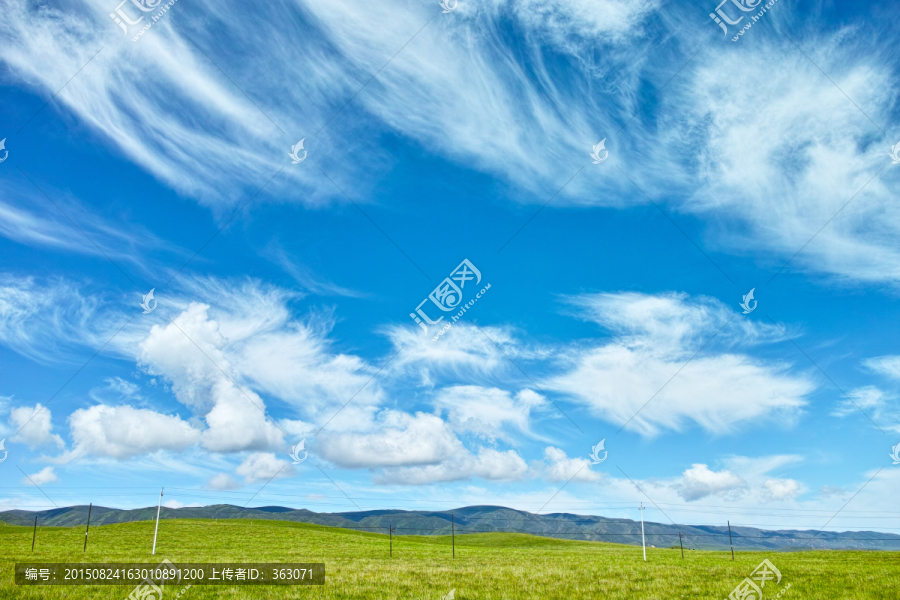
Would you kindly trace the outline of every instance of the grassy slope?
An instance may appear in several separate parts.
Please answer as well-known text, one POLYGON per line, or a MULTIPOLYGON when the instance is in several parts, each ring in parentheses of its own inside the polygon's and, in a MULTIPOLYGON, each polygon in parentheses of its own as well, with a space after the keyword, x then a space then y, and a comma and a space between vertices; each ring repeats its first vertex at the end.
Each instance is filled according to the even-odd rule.
MULTIPOLYGON (((313 598, 410 599, 439 599, 455 587, 457 599, 560 599, 601 598, 618 599, 723 598, 766 557, 773 561, 783 574, 781 585, 774 589, 768 584, 766 600, 790 582, 791 586, 781 598, 900 599, 900 556, 894 552, 820 551, 797 553, 740 552, 733 563, 728 552, 688 551, 682 561, 679 550, 648 549, 648 563, 642 561, 640 547, 601 543, 564 541, 519 534, 490 533, 456 536, 457 559, 451 559, 450 537, 394 536, 394 558, 388 558, 388 536, 304 524, 272 521, 204 521, 161 521, 156 560, 149 555, 153 536, 152 521, 92 527, 86 556, 82 551, 84 528, 39 528, 35 553, 31 552, 31 527, 0 526, 0 598, 125 599, 132 589, 124 586, 23 587, 13 584, 13 564, 18 561, 77 562, 158 562, 165 558, 175 562, 325 562, 327 584, 323 587, 262 587, 198 586, 186 591, 181 600, 224 598, 244 600, 313 598)), ((171 590, 163 598, 173 599, 177 590, 171 590)))

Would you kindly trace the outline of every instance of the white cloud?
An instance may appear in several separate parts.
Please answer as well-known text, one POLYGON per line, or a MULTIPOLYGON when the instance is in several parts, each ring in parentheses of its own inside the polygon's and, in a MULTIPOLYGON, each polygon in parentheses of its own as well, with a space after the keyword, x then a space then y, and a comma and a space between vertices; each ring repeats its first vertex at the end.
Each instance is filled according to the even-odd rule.
POLYGON ((204 418, 208 427, 203 433, 203 445, 212 451, 221 452, 274 449, 283 445, 282 432, 265 417, 265 404, 260 396, 245 386, 239 388, 234 382, 237 375, 223 349, 229 341, 219 330, 219 324, 208 316, 209 305, 192 303, 166 327, 154 325, 149 334, 140 344, 140 361, 150 374, 162 376, 170 383, 177 399, 204 418))
POLYGON ((687 197, 679 209, 713 219, 712 243, 731 252, 776 255, 771 264, 776 270, 802 248, 790 267, 832 274, 843 281, 899 283, 900 279, 900 210, 892 197, 898 174, 890 169, 888 154, 891 142, 866 115, 882 126, 887 123, 895 100, 891 85, 894 60, 890 49, 852 24, 827 34, 796 29, 812 60, 775 36, 756 36, 752 60, 747 60, 746 48, 723 49, 713 61, 697 61, 662 97, 657 125, 646 133, 653 138, 651 157, 641 157, 650 168, 630 173, 652 196, 687 197), (740 74, 737 78, 723 79, 722 73, 740 74), (872 180, 883 164, 888 167, 872 180))
POLYGON ((309 421, 326 420, 352 396, 355 405, 367 407, 377 404, 382 399, 377 382, 368 383, 375 371, 360 357, 332 352, 328 336, 335 321, 329 313, 313 313, 304 321, 293 320, 288 304, 297 294, 253 280, 224 280, 213 278, 184 279, 184 293, 176 300, 184 312, 176 321, 183 333, 171 325, 164 330, 157 328, 141 344, 143 361, 153 373, 162 374, 173 383, 173 388, 180 401, 192 406, 201 413, 213 404, 215 399, 209 396, 210 381, 227 381, 222 371, 239 384, 258 407, 264 405, 258 393, 270 394, 293 406, 309 421), (166 351, 170 343, 177 343, 175 356, 167 356, 166 351), (210 358, 204 357, 184 334, 188 335, 210 358))
POLYGON ((719 471, 712 470, 705 464, 695 464, 689 469, 685 470, 680 479, 670 484, 686 502, 692 502, 709 496, 713 496, 732 501, 747 497, 765 503, 793 500, 806 491, 806 487, 795 479, 771 477, 769 473, 784 466, 801 462, 803 457, 792 455, 776 455, 759 458, 732 457, 724 461, 726 468, 719 471))
POLYGON ((497 327, 482 327, 483 332, 471 324, 458 322, 440 338, 440 343, 432 342, 432 335, 425 336, 417 326, 405 325, 388 327, 383 330, 399 353, 389 367, 391 374, 415 374, 428 383, 441 376, 472 379, 476 377, 483 377, 510 367, 504 352, 515 358, 523 349, 508 329, 497 327))
POLYGON ((900 380, 900 356, 896 355, 888 355, 867 359, 863 363, 867 368, 884 376, 896 380, 900 380))
POLYGON ((738 352, 715 350, 722 347, 746 346, 779 339, 772 327, 736 319, 725 326, 734 313, 713 299, 691 299, 683 294, 648 295, 632 293, 581 295, 572 301, 586 319, 593 320, 614 332, 615 336, 604 343, 573 350, 563 357, 567 371, 542 383, 543 388, 563 392, 612 423, 623 424, 644 435, 654 435, 663 429, 682 430, 690 420, 717 434, 728 433, 737 423, 767 419, 791 420, 806 403, 806 398, 816 387, 806 375, 792 373, 789 365, 760 359, 738 352), (717 341, 694 356, 714 335, 717 341))
POLYGON ((543 408, 546 403, 543 397, 528 389, 523 390, 514 396, 506 390, 467 385, 443 387, 436 393, 435 405, 447 410, 450 424, 457 431, 470 431, 490 441, 500 438, 509 442, 510 436, 505 433, 504 428, 508 426, 531 436, 530 421, 533 411, 543 408))
POLYGON ((165 252, 184 252, 140 226, 125 222, 108 222, 87 208, 68 192, 54 189, 42 185, 40 190, 27 180, 19 180, 21 187, 14 185, 8 180, 2 180, 0 186, 0 235, 25 245, 44 247, 95 256, 104 260, 108 258, 123 266, 147 270, 150 255, 158 257, 165 252), (45 194, 54 200, 48 200, 45 194))
POLYGON ((572 44, 572 38, 576 36, 587 39, 600 37, 615 40, 626 35, 632 36, 641 34, 641 27, 646 17, 659 8, 658 1, 626 0, 560 0, 549 2, 534 0, 522 0, 512 5, 518 17, 530 27, 551 36, 558 46, 568 46, 572 44))
MULTIPOLYGON (((174 13, 159 21, 137 44, 124 37, 108 15, 112 7, 74 1, 63 11, 16 1, 9 5, 0 30, 8 43, 4 64, 19 79, 43 93, 54 93, 77 72, 54 101, 118 146, 130 159, 181 192, 197 196, 206 202, 223 201, 229 204, 251 188, 257 189, 286 162, 287 140, 273 123, 207 58, 171 24, 174 13), (160 64, 177 64, 179 69, 159 69, 160 64), (222 165, 240 165, 241 169, 222 169, 222 165)), ((206 7, 218 12, 220 30, 237 25, 243 18, 223 5, 206 7)), ((267 105, 267 113, 296 132, 291 119, 267 105)), ((202 47, 211 48, 202 28, 190 36, 202 47)), ((287 178, 303 181, 311 171, 294 170, 287 178)), ((225 64, 233 78, 246 79, 225 64)), ((257 100, 264 104, 262 97, 279 98, 264 91, 257 100)), ((179 4, 171 9, 186 17, 179 4)))
POLYGON ((805 491, 805 487, 799 482, 793 479, 767 479, 762 484, 762 489, 759 495, 766 501, 779 501, 793 499, 805 491))
POLYGON ((52 467, 48 466, 36 473, 29 475, 22 479, 22 483, 30 485, 40 486, 48 483, 57 482, 58 479, 52 467))
POLYGON ((694 464, 691 468, 686 470, 683 474, 678 494, 686 501, 695 501, 711 495, 740 495, 747 488, 747 481, 727 470, 717 472, 710 470, 706 464, 694 464))
POLYGON ((847 416, 858 415, 861 410, 867 414, 879 414, 885 406, 888 400, 894 398, 882 390, 874 386, 864 386, 864 387, 853 389, 848 392, 849 399, 845 399, 841 400, 838 406, 832 413, 833 416, 843 417, 847 416))
POLYGON ((367 294, 343 287, 323 279, 318 276, 308 267, 287 253, 281 245, 275 242, 271 242, 261 251, 261 255, 278 265, 293 278, 295 282, 310 293, 325 296, 341 296, 359 298, 367 297, 367 294))
POLYGON ((422 485, 467 480, 473 478, 479 478, 491 481, 517 481, 524 478, 528 468, 524 460, 513 450, 503 451, 487 448, 481 448, 475 454, 465 449, 460 449, 457 454, 447 458, 439 464, 412 467, 386 468, 373 479, 376 484, 393 485, 422 485))
MULTIPOLYGON (((557 107, 562 104, 584 131, 592 121, 604 120, 603 129, 612 129, 614 115, 600 108, 612 98, 627 98, 623 112, 631 113, 640 82, 637 77, 618 77, 619 94, 596 94, 608 73, 630 71, 636 55, 632 38, 643 33, 642 23, 654 12, 655 2, 566 0, 550 3, 521 2, 511 6, 460 6, 456 15, 468 13, 474 20, 434 19, 430 8, 415 2, 343 0, 324 3, 304 1, 279 7, 279 19, 258 19, 244 4, 199 1, 199 14, 217 14, 215 31, 198 24, 177 5, 135 44, 108 17, 109 8, 76 0, 63 11, 16 0, 9 6, 0 31, 8 42, 3 59, 11 76, 42 93, 52 93, 90 60, 55 101, 118 147, 126 156, 164 182, 207 203, 234 203, 239 196, 253 192, 287 161, 286 150, 304 135, 311 154, 323 155, 333 146, 355 156, 347 180, 363 186, 371 177, 356 177, 385 160, 377 154, 358 151, 361 142, 345 129, 371 119, 432 150, 534 189, 556 178, 553 166, 578 154, 582 161, 593 134, 581 135, 557 107), (510 18, 523 36, 566 57, 572 65, 560 73, 560 60, 550 65, 540 52, 519 58, 523 72, 510 63, 510 56, 519 56, 503 32, 510 18), (258 50, 251 61, 237 61, 218 50, 219 40, 239 37, 258 50), (286 62, 282 50, 294 45, 303 38, 305 52, 286 62), (320 135, 314 135, 351 97, 354 103, 320 135), (533 161, 534 147, 543 147, 545 160, 533 161), (190 41, 170 22, 179 17, 190 41), (178 69, 159 69, 159 64, 178 64, 178 69), (378 76, 357 95, 375 72, 378 76)), ((269 186, 274 194, 314 205, 340 196, 307 162, 302 168, 286 169, 269 186)))
POLYGON ((75 284, 62 280, 53 280, 40 284, 30 277, 25 278, 0 273, 0 341, 16 352, 40 362, 60 361, 60 349, 78 345, 102 345, 102 330, 95 330, 101 299, 91 296, 83 296, 75 284))
POLYGON ((571 481, 582 482, 596 482, 602 479, 602 475, 591 470, 591 461, 585 458, 569 458, 563 450, 549 445, 544 450, 544 460, 533 463, 533 468, 536 474, 551 482, 562 483, 571 481))
POLYGON ((147 409, 139 409, 127 405, 119 406, 96 405, 89 408, 76 410, 69 417, 69 425, 74 446, 68 459, 86 455, 123 459, 164 450, 179 452, 201 440, 201 433, 179 417, 161 414, 147 409))
MULTIPOLYGON (((752 62, 739 44, 723 49, 714 61, 688 61, 698 24, 656 10, 659 3, 630 0, 567 0, 461 5, 456 13, 472 19, 430 19, 430 9, 416 2, 346 0, 282 5, 278 19, 255 19, 241 3, 199 1, 198 13, 217 14, 215 30, 183 22, 199 49, 165 18, 135 44, 120 35, 106 8, 81 1, 68 4, 65 12, 16 0, 8 6, 0 30, 7 41, 3 61, 13 79, 43 94, 53 93, 101 50, 55 100, 155 177, 207 204, 232 204, 270 178, 285 161, 287 148, 305 134, 310 151, 328 157, 329 147, 354 156, 342 183, 352 196, 362 197, 347 182, 366 187, 371 177, 356 177, 387 159, 360 149, 376 127, 407 137, 433 152, 531 191, 543 202, 576 168, 560 175, 560 165, 584 163, 589 146, 605 136, 627 170, 651 195, 672 197, 675 209, 721 220, 722 228, 711 231, 716 243, 733 251, 769 249, 787 260, 863 186, 886 158, 888 143, 861 110, 880 123, 888 122, 892 105, 892 45, 860 32, 867 24, 861 21, 826 34, 797 24, 816 65, 775 37, 757 36, 752 62), (219 40, 239 38, 258 50, 251 61, 235 61, 219 50, 219 40), (677 78, 615 140, 611 135, 644 106, 648 85, 658 90, 677 72, 677 78), (346 109, 320 136, 312 136, 351 97, 353 113, 346 109), (306 51, 287 62, 280 57, 301 38, 306 51), (159 64, 179 64, 179 70, 155 68, 159 64), (832 85, 815 65, 821 66, 838 85, 832 85), (533 148, 542 148, 542 161, 534 160, 533 148), (722 73, 741 73, 737 79, 722 79, 722 73)), ((890 198, 897 174, 886 169, 793 261, 799 266, 853 280, 897 282, 900 277, 900 212, 890 198)), ((555 202, 631 205, 637 196, 627 179, 583 173, 555 202)), ((272 194, 315 205, 341 196, 314 168, 285 169, 269 186, 272 194)), ((29 222, 28 215, 10 213, 7 222, 29 222)))
POLYGON ((258 481, 268 481, 274 478, 281 478, 288 477, 296 473, 295 469, 286 461, 278 458, 272 453, 255 452, 248 455, 244 461, 236 468, 235 473, 244 478, 245 482, 250 483, 258 481))
POLYGON ((238 489, 242 486, 231 475, 224 473, 219 473, 210 478, 205 487, 215 490, 231 490, 238 489))
POLYGON ((59 435, 52 433, 51 413, 50 409, 43 408, 41 404, 37 404, 33 407, 24 406, 11 409, 9 421, 12 427, 16 430, 22 429, 9 441, 26 444, 30 449, 51 444, 60 448, 64 446, 64 442, 59 435))
POLYGON ((357 432, 337 433, 326 430, 318 435, 319 454, 325 459, 344 468, 370 468, 438 464, 462 450, 462 445, 445 422, 437 416, 417 412, 414 416, 396 411, 386 410, 379 413, 377 422, 372 425, 378 431, 371 433, 357 432))

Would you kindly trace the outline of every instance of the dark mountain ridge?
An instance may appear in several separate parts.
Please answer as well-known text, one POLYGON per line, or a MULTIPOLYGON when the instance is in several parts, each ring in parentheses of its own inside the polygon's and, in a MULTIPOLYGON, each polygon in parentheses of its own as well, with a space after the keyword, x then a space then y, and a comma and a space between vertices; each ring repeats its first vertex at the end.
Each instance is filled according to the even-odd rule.
MULTIPOLYGON (((564 539, 613 542, 637 545, 641 543, 641 521, 564 513, 538 515, 500 506, 468 506, 445 511, 376 510, 334 513, 317 513, 309 510, 277 506, 247 508, 224 504, 201 507, 161 508, 160 519, 244 519, 292 521, 387 534, 389 526, 394 528, 394 535, 450 535, 452 529, 456 535, 490 532, 515 532, 564 539)), ((751 527, 731 526, 731 538, 736 549, 798 550, 803 549, 845 549, 900 550, 900 535, 871 531, 830 532, 813 530, 768 530, 751 527)), ((647 546, 678 547, 680 532, 685 549, 721 549, 730 547, 728 526, 700 525, 678 525, 644 522, 647 546)), ((39 526, 83 526, 87 523, 88 506, 72 506, 42 511, 11 510, 0 513, 0 521, 10 525, 32 526, 37 515, 39 526)), ((126 510, 96 506, 91 511, 91 525, 100 525, 155 520, 157 507, 126 510)))

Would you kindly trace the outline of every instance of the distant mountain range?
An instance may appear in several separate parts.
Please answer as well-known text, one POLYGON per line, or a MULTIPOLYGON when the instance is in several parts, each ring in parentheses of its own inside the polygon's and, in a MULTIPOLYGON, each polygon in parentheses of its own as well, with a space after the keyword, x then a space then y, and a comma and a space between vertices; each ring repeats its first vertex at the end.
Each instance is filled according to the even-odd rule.
MULTIPOLYGON (((517 532, 556 538, 611 542, 641 545, 641 521, 564 513, 537 515, 500 506, 468 506, 445 512, 381 510, 335 513, 317 513, 307 510, 275 506, 248 508, 221 504, 202 507, 162 508, 160 519, 267 519, 308 523, 387 534, 389 526, 394 526, 394 535, 450 535, 452 527, 458 535, 488 532, 517 532)), ((824 532, 813 530, 766 530, 750 527, 732 526, 731 533, 735 549, 797 550, 802 549, 847 549, 900 550, 900 535, 872 531, 824 532)), ((678 547, 681 532, 685 549, 721 549, 729 547, 728 526, 691 526, 644 522, 648 547, 678 547)), ((73 506, 43 511, 12 510, 0 513, 0 521, 12 525, 31 526, 36 515, 41 526, 80 526, 87 522, 88 506, 73 506)), ((153 520, 156 516, 156 507, 122 510, 97 506, 92 509, 91 524, 98 525, 153 520)))

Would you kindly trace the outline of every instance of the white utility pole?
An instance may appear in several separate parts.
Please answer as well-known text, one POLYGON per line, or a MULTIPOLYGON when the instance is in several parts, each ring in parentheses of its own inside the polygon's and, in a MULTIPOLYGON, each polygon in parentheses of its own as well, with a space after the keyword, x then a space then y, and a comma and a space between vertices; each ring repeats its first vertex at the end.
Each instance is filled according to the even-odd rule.
POLYGON ((644 533, 644 528, 643 511, 642 502, 640 506, 641 516, 642 537, 643 557, 644 561, 647 562, 646 551, 646 547, 644 533))
POLYGON ((161 500, 163 493, 164 488, 161 489, 159 500, 157 516, 156 521, 156 525, 154 534, 154 538, 152 554, 155 555, 155 551, 157 538, 159 520, 161 505, 161 500))

